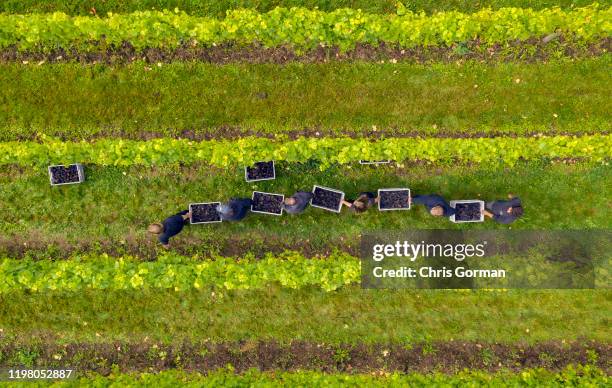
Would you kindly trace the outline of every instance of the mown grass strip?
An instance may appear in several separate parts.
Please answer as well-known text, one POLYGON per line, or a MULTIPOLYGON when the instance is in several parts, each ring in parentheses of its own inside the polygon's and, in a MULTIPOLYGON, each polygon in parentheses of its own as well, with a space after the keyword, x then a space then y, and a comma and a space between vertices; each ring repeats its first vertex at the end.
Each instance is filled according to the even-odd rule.
POLYGON ((273 136, 282 133, 294 137, 302 135, 376 137, 383 135, 387 137, 411 135, 454 137, 500 135, 519 136, 536 133, 555 134, 608 132, 612 130, 609 117, 610 54, 603 57, 573 62, 559 61, 529 65, 512 63, 489 66, 480 63, 419 65, 399 64, 338 63, 309 65, 295 63, 284 66, 247 64, 220 66, 192 63, 174 63, 161 66, 139 63, 117 67, 70 64, 36 66, 16 64, 0 65, 0 141, 33 139, 40 133, 75 140, 103 137, 143 139, 159 136, 185 137, 193 139, 239 137, 248 135, 273 136))
POLYGON ((344 50, 350 49, 358 43, 376 44, 383 42, 409 47, 420 45, 446 46, 459 42, 477 39, 488 45, 550 34, 557 32, 576 37, 582 41, 591 41, 610 36, 611 30, 612 7, 606 8, 595 3, 587 7, 565 10, 558 8, 537 10, 517 8, 485 9, 469 14, 454 11, 438 13, 434 15, 416 14, 404 8, 397 14, 370 14, 347 8, 327 12, 302 8, 276 8, 266 13, 246 9, 230 11, 224 19, 190 16, 183 12, 155 11, 136 12, 128 14, 111 14, 104 18, 85 16, 70 16, 61 13, 20 15, 0 14, 0 48, 14 46, 23 50, 79 47, 96 51, 107 46, 118 46, 127 41, 138 49, 156 47, 177 47, 184 43, 207 46, 228 42, 243 44, 259 42, 268 47, 286 45, 306 49, 321 46, 337 46, 344 50))
POLYGON ((171 164, 189 165, 199 163, 221 168, 252 165, 255 161, 268 160, 305 163, 312 160, 319 162, 321 171, 335 164, 346 164, 366 160, 392 160, 400 162, 423 161, 434 164, 465 163, 492 163, 513 166, 520 160, 530 161, 543 159, 572 158, 601 163, 611 157, 612 135, 586 135, 582 136, 543 136, 519 138, 500 137, 467 139, 417 138, 394 138, 378 140, 338 138, 300 138, 292 141, 272 140, 253 137, 247 137, 231 141, 215 140, 196 142, 184 139, 170 139, 166 138, 141 141, 106 139, 89 142, 65 142, 47 139, 40 143, 28 141, 0 143, 0 163, 23 166, 43 166, 79 162, 88 164, 125 166, 138 165, 153 166, 171 164))
MULTIPOLYGON (((154 9, 161 10, 178 8, 192 15, 224 17, 227 10, 242 8, 253 8, 260 12, 267 12, 278 6, 287 8, 299 6, 311 9, 316 7, 323 11, 330 11, 340 8, 348 8, 361 9, 369 13, 393 13, 397 11, 396 0, 200 0, 196 1, 190 0, 5 0, 0 5, 0 12, 15 13, 46 13, 59 11, 73 15, 91 15, 93 7, 98 15, 105 15, 109 12, 122 13, 154 9)), ((538 9, 556 7, 569 8, 586 6, 592 4, 593 0, 485 0, 476 2, 463 0, 411 0, 404 5, 414 11, 424 11, 428 13, 456 10, 464 12, 474 12, 482 8, 490 7, 494 9, 505 7, 513 7, 538 9)))
MULTIPOLYGON (((230 386, 235 387, 275 387, 298 386, 321 387, 405 387, 442 387, 466 385, 489 387, 505 387, 528 386, 553 387, 561 385, 568 386, 607 386, 610 379, 604 371, 592 366, 571 366, 559 372, 553 372, 542 369, 525 370, 520 373, 504 372, 492 374, 475 371, 465 371, 456 375, 434 374, 403 374, 382 372, 378 375, 340 374, 328 374, 313 372, 284 372, 264 373, 256 370, 252 370, 242 375, 236 375, 232 368, 205 375, 180 371, 171 371, 159 373, 123 374, 115 373, 110 376, 95 375, 57 382, 53 386, 64 387, 79 387, 116 385, 121 386, 165 386, 208 387, 230 386)), ((29 382, 16 382, 10 386, 47 386, 49 383, 29 382)))
POLYGON ((271 284, 264 289, 223 291, 206 289, 177 292, 173 290, 155 289, 135 291, 90 290, 84 289, 77 292, 17 292, 1 295, 0 323, 4 338, 9 344, 57 342, 107 343, 117 341, 135 343, 151 341, 179 344, 185 340, 199 342, 207 339, 212 342, 256 340, 275 340, 287 344, 295 339, 332 344, 375 343, 411 344, 438 341, 473 341, 479 343, 515 343, 532 344, 544 341, 599 341, 609 343, 609 312, 611 307, 610 290, 512 290, 505 292, 437 290, 364 290, 357 286, 347 286, 330 293, 314 287, 295 290, 271 284))
MULTIPOLYGON (((291 195, 298 190, 310 191, 315 184, 341 189, 352 199, 360 192, 388 187, 409 187, 415 193, 437 193, 448 199, 503 199, 510 192, 522 198, 525 215, 510 226, 514 229, 565 229, 612 228, 612 218, 607 203, 612 171, 608 165, 521 163, 510 169, 503 166, 439 166, 423 165, 371 167, 357 164, 338 166, 320 172, 318 164, 291 164, 277 163, 276 180, 248 184, 244 180, 244 169, 240 167, 220 170, 204 166, 182 167, 176 166, 148 167, 86 166, 86 182, 79 185, 51 188, 46 167, 21 169, 11 166, 0 166, 0 248, 7 255, 17 257, 31 250, 49 253, 59 257, 81 251, 98 251, 155 258, 158 243, 145 232, 147 225, 188 207, 188 203, 225 200, 231 197, 251 197, 253 190, 291 195)), ((296 248, 308 256, 318 253, 328 254, 334 246, 358 255, 359 235, 366 231, 421 229, 482 229, 509 228, 489 221, 481 224, 453 224, 448 219, 432 217, 420 206, 406 212, 379 212, 374 209, 360 216, 349 213, 335 214, 310 207, 301 215, 276 217, 252 213, 241 222, 189 226, 172 241, 172 248, 186 255, 214 252, 227 256, 240 256, 246 252, 262 253, 296 248)))

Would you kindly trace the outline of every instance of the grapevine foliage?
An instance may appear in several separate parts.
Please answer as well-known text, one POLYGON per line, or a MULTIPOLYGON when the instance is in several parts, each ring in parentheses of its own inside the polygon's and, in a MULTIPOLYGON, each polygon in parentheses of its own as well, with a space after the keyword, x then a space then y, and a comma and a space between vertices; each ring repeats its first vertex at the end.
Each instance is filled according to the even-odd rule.
POLYGON ((440 164, 459 162, 482 163, 502 163, 510 166, 521 160, 535 160, 545 158, 580 158, 592 161, 603 161, 609 158, 612 147, 612 135, 600 134, 585 136, 561 136, 518 138, 505 137, 456 139, 450 138, 392 138, 375 141, 364 139, 338 138, 304 138, 288 141, 249 137, 233 140, 223 140, 195 141, 166 138, 141 141, 106 139, 90 142, 64 142, 47 138, 41 142, 0 142, 0 164, 11 164, 29 166, 46 166, 52 164, 68 164, 76 162, 103 165, 117 165, 121 166, 206 163, 217 167, 246 166, 262 160, 271 160, 292 162, 319 161, 323 170, 333 164, 343 164, 365 160, 423 161, 440 164))
POLYGON ((593 4, 587 7, 565 10, 557 8, 539 10, 516 8, 486 9, 470 14, 452 11, 427 15, 423 12, 416 14, 405 8, 397 14, 369 14, 357 9, 340 9, 328 12, 303 8, 277 8, 264 14, 251 9, 231 10, 224 19, 193 16, 177 11, 148 11, 125 14, 109 14, 103 18, 87 16, 69 16, 63 13, 17 15, 0 13, 0 48, 16 45, 21 50, 64 48, 73 47, 90 50, 99 50, 129 42, 137 49, 150 48, 174 48, 183 44, 209 46, 223 43, 248 44, 259 42, 268 47, 288 45, 298 49, 307 49, 319 46, 338 46, 342 50, 350 49, 358 43, 377 44, 381 42, 397 44, 403 47, 445 45, 476 39, 489 45, 558 32, 587 41, 608 36, 612 28, 612 9, 593 4))
MULTIPOLYGON (((105 254, 90 254, 76 255, 64 260, 40 260, 4 258, 0 263, 0 294, 26 290, 34 292, 47 291, 76 291, 84 289, 112 290, 170 289, 178 291, 197 289, 263 289, 274 283, 286 288, 297 289, 305 287, 318 287, 326 291, 332 291, 351 284, 359 283, 362 275, 360 259, 344 252, 336 251, 324 257, 308 258, 297 252, 287 251, 279 255, 267 254, 263 259, 255 259, 250 253, 239 259, 214 256, 205 260, 199 256, 188 257, 169 252, 165 253, 155 261, 142 261, 130 256, 112 257, 105 254)), ((511 272, 514 279, 523 279, 526 285, 537 287, 542 284, 552 284, 560 275, 564 271, 564 266, 552 264, 543 257, 535 258, 527 266, 524 260, 501 256, 490 259, 499 262, 498 268, 503 268, 511 272)), ((504 290, 505 286, 513 287, 508 279, 498 279, 491 283, 484 279, 479 279, 475 283, 478 288, 489 290, 504 290)), ((595 286, 605 288, 610 283, 610 276, 604 263, 599 263, 595 269, 595 286)), ((406 286, 420 288, 417 284, 406 279, 406 286)), ((583 275, 576 273, 577 278, 583 275)))
POLYGON ((70 291, 85 289, 108 290, 132 290, 153 288, 172 289, 179 291, 209 287, 231 290, 236 289, 261 289, 272 283, 278 283, 283 287, 295 289, 308 286, 317 286, 328 292, 360 280, 360 260, 345 253, 337 252, 325 258, 307 258, 296 252, 286 252, 278 256, 268 255, 259 261, 248 255, 238 260, 231 258, 215 257, 211 260, 200 260, 196 257, 187 257, 167 253, 154 262, 143 262, 130 257, 111 257, 105 254, 75 256, 67 260, 23 260, 3 259, 0 265, 0 294, 18 290, 45 291, 59 290, 70 291))
POLYGON ((88 386, 171 386, 210 387, 228 386, 237 387, 278 387, 299 386, 336 388, 347 387, 392 387, 448 387, 463 386, 508 387, 539 386, 545 387, 562 386, 610 386, 609 377, 606 372, 592 365, 569 366, 559 371, 552 371, 544 369, 524 369, 520 373, 506 372, 491 373, 483 371, 465 370, 455 374, 433 373, 428 374, 410 373, 390 373, 352 374, 326 373, 313 371, 273 372, 262 372, 254 368, 238 375, 232 366, 205 374, 174 370, 152 373, 131 374, 115 372, 109 376, 93 375, 63 382, 61 386, 73 386, 77 387, 88 386))

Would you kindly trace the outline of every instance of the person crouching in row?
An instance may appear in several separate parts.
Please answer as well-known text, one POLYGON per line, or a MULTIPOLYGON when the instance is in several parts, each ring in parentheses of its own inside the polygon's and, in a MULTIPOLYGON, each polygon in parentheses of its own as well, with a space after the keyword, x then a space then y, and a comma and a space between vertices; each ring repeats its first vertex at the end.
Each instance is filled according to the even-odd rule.
POLYGON ((498 200, 485 203, 485 208, 484 215, 491 218, 497 222, 503 224, 510 224, 523 215, 523 210, 521 200, 517 197, 511 194, 508 194, 508 200, 498 200))
POLYGON ((252 204, 252 200, 248 198, 231 198, 228 202, 224 204, 220 204, 217 208, 217 210, 220 215, 222 221, 239 221, 246 217, 250 209, 252 204))
POLYGON ((179 233, 183 230, 184 225, 188 224, 191 216, 191 214, 188 210, 184 210, 165 219, 163 222, 150 224, 147 229, 148 232, 155 235, 158 235, 158 240, 164 248, 169 248, 169 239, 179 233))
MULTIPOLYGON (((158 236, 158 240, 164 248, 169 248, 169 244, 170 238, 178 234, 183 230, 184 226, 190 223, 191 213, 186 209, 167 218, 162 223, 153 223, 148 226, 147 231, 152 234, 158 236)), ((226 203, 218 205, 217 209, 222 221, 238 221, 243 219, 247 215, 252 203, 251 199, 232 198, 226 203)))
POLYGON ((435 194, 429 195, 417 195, 411 198, 412 204, 417 205, 423 205, 427 208, 429 213, 433 216, 438 217, 449 217, 455 214, 455 209, 451 207, 445 199, 439 195, 435 194))
POLYGON ((373 206, 378 203, 378 198, 374 193, 370 192, 363 192, 358 195, 357 199, 353 200, 352 202, 344 200, 342 202, 343 205, 348 207, 352 211, 357 214, 363 213, 373 206))
POLYGON ((297 214, 302 213, 309 204, 313 196, 311 192, 298 191, 292 196, 284 199, 283 207, 285 211, 290 214, 297 214))

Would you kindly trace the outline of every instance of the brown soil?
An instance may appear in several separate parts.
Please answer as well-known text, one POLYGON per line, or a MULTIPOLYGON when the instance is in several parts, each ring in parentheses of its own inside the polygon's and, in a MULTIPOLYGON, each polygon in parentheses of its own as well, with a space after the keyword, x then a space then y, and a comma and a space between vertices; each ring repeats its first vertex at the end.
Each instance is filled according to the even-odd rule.
POLYGON ((212 47, 191 46, 187 44, 171 50, 148 48, 138 51, 127 41, 119 47, 103 48, 105 44, 99 43, 100 51, 80 51, 75 48, 63 48, 51 50, 38 50, 21 52, 14 46, 0 51, 0 62, 42 62, 51 63, 66 62, 122 64, 143 60, 149 63, 166 63, 178 61, 196 61, 208 63, 222 64, 242 62, 251 63, 268 63, 283 64, 291 62, 322 63, 333 61, 393 61, 417 63, 442 62, 453 62, 469 60, 488 62, 538 62, 551 60, 559 56, 573 58, 599 56, 609 52, 612 44, 612 38, 608 37, 589 44, 585 44, 560 36, 547 42, 543 38, 532 38, 525 41, 517 41, 489 46, 477 40, 445 47, 426 47, 402 48, 397 45, 382 43, 378 45, 359 44, 353 49, 343 53, 336 47, 318 47, 299 54, 289 46, 266 48, 258 44, 243 46, 227 43, 212 47))
MULTIPOLYGON (((130 140, 148 140, 160 138, 186 139, 195 141, 216 140, 220 139, 233 140, 248 137, 255 137, 271 139, 287 138, 292 141, 301 137, 314 138, 344 137, 358 139, 367 138, 373 140, 389 138, 449 138, 456 139, 504 137, 515 138, 538 137, 543 135, 570 136, 609 135, 610 131, 603 129, 596 131, 563 131, 553 128, 549 128, 539 131, 521 133, 491 130, 486 132, 482 131, 456 131, 441 129, 432 132, 416 129, 402 129, 393 127, 372 129, 372 128, 353 129, 310 127, 292 130, 276 134, 270 133, 263 133, 257 130, 225 125, 214 129, 204 130, 169 130, 165 132, 153 131, 139 131, 116 129, 103 129, 84 138, 80 136, 59 131, 49 131, 45 133, 63 141, 74 141, 119 138, 130 140)), ((5 141, 42 141, 37 134, 12 135, 5 141)))
MULTIPOLYGON (((34 259, 47 259, 51 256, 58 258, 67 258, 72 254, 77 254, 86 252, 95 253, 106 253, 112 256, 128 255, 140 258, 147 261, 157 259, 158 254, 166 252, 154 238, 146 236, 129 233, 119 241, 86 238, 76 241, 67 241, 60 238, 50 238, 43 236, 39 233, 0 236, 0 255, 15 258, 30 257, 34 259)), ((189 256, 199 254, 204 257, 210 257, 212 253, 228 257, 243 256, 246 252, 251 253, 257 258, 263 258, 267 253, 278 254, 288 250, 300 252, 307 257, 330 255, 334 250, 345 251, 355 256, 359 256, 359 244, 352 244, 350 239, 344 239, 322 243, 313 242, 309 240, 287 241, 269 236, 246 235, 242 238, 230 237, 222 241, 205 240, 184 234, 173 238, 171 242, 173 252, 189 256)))
POLYGON ((280 370, 292 371, 301 370, 313 370, 327 372, 369 373, 381 370, 404 373, 416 372, 425 373, 435 372, 456 373, 466 368, 493 372, 501 370, 519 371, 526 368, 544 368, 555 371, 562 369, 570 364, 593 364, 609 375, 612 371, 609 363, 611 348, 610 344, 594 342, 574 343, 549 342, 532 345, 512 344, 494 344, 456 341, 420 344, 409 346, 377 344, 328 345, 302 341, 296 341, 285 345, 272 341, 243 341, 230 343, 187 343, 171 345, 147 343, 73 343, 62 345, 50 341, 34 346, 25 346, 10 342, 0 345, 0 352, 3 356, 0 367, 18 366, 18 352, 36 353, 35 366, 60 367, 69 365, 80 373, 91 371, 107 375, 111 372, 111 365, 117 365, 123 371, 158 371, 176 368, 192 371, 205 372, 232 365, 239 374, 253 367, 263 371, 280 370))

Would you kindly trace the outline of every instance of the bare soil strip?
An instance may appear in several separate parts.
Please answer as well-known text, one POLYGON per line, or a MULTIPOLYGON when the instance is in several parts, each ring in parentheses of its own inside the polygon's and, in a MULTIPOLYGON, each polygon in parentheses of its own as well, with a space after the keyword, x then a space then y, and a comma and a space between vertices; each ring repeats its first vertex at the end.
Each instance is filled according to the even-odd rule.
POLYGON ((382 43, 377 46, 366 44, 357 44, 355 48, 344 53, 337 47, 320 47, 300 53, 288 46, 271 48, 266 48, 258 44, 247 46, 238 46, 231 43, 226 43, 211 47, 193 47, 186 45, 170 50, 155 48, 148 48, 141 51, 136 50, 128 41, 120 47, 107 48, 97 51, 81 51, 75 48, 61 48, 53 50, 27 51, 21 52, 14 46, 0 51, 0 63, 21 62, 44 64, 49 63, 79 62, 84 63, 126 64, 136 61, 145 61, 149 63, 167 63, 181 61, 194 61, 218 64, 241 63, 266 63, 283 64, 292 62, 323 63, 334 61, 393 61, 413 63, 452 62, 471 60, 494 63, 501 62, 523 62, 527 63, 544 62, 560 57, 575 58, 596 57, 608 53, 612 47, 612 36, 596 42, 585 44, 573 41, 562 36, 551 36, 489 46, 477 40, 454 45, 450 47, 428 47, 402 48, 396 45, 382 43))
POLYGON ((426 343, 411 345, 383 344, 354 344, 330 345, 299 341, 285 345, 273 341, 249 341, 234 343, 185 343, 178 345, 166 345, 151 343, 72 343, 68 344, 44 343, 33 347, 7 343, 0 347, 0 351, 3 356, 0 367, 14 366, 20 354, 38 354, 34 361, 36 366, 49 366, 68 365, 80 372, 90 371, 108 375, 112 365, 118 365, 122 371, 159 371, 176 368, 204 372, 226 367, 230 363, 239 374, 253 367, 263 371, 280 370, 290 371, 301 370, 313 370, 331 373, 336 372, 367 373, 383 370, 391 372, 412 373, 428 373, 432 372, 455 373, 467 368, 493 372, 502 370, 519 371, 529 368, 542 368, 557 371, 571 364, 593 364, 609 375, 612 371, 609 362, 612 348, 610 344, 592 341, 580 343, 547 342, 533 345, 462 342, 458 341, 426 343))
MULTIPOLYGON (((506 137, 514 138, 537 137, 543 135, 578 136, 607 135, 611 133, 605 129, 594 131, 583 130, 569 131, 558 130, 552 126, 537 132, 517 133, 500 130, 462 132, 439 129, 434 132, 423 130, 413 129, 407 130, 399 128, 363 128, 359 130, 353 129, 309 127, 287 131, 283 131, 280 135, 291 140, 295 140, 302 137, 320 138, 331 137, 344 137, 357 139, 362 138, 374 139, 397 138, 413 138, 422 137, 443 139, 447 138, 458 139, 506 137)), ((92 141, 97 139, 120 138, 128 140, 147 140, 167 138, 186 139, 197 141, 216 140, 220 139, 235 140, 247 137, 256 137, 272 139, 277 139, 280 134, 267 133, 251 129, 225 125, 213 129, 205 130, 174 130, 170 129, 166 132, 124 130, 120 129, 102 129, 94 134, 87 135, 85 140, 92 141)), ((84 140, 83 136, 78 134, 55 131, 52 136, 63 141, 79 141, 84 140)), ((31 141, 42 142, 41 138, 36 134, 22 134, 13 136, 15 141, 31 141)))
MULTIPOLYGON (((0 254, 7 257, 18 258, 30 257, 36 259, 48 259, 51 254, 55 259, 69 258, 72 254, 88 253, 106 253, 112 256, 128 255, 141 258, 146 261, 156 260, 158 255, 166 252, 153 237, 149 238, 133 234, 127 234, 123 240, 117 241, 102 239, 84 238, 79 241, 68 242, 59 238, 48 238, 33 232, 22 235, 0 236, 0 254)), ((213 253, 226 257, 242 256, 247 253, 253 254, 257 258, 263 258, 267 254, 279 254, 289 250, 299 252, 307 257, 330 255, 334 250, 347 252, 354 256, 359 256, 359 244, 351 244, 351 240, 347 239, 317 243, 309 240, 287 241, 267 236, 260 241, 252 241, 251 236, 239 237, 232 237, 222 240, 215 239, 207 240, 184 235, 173 238, 173 252, 188 256, 198 254, 208 257, 213 253)))

